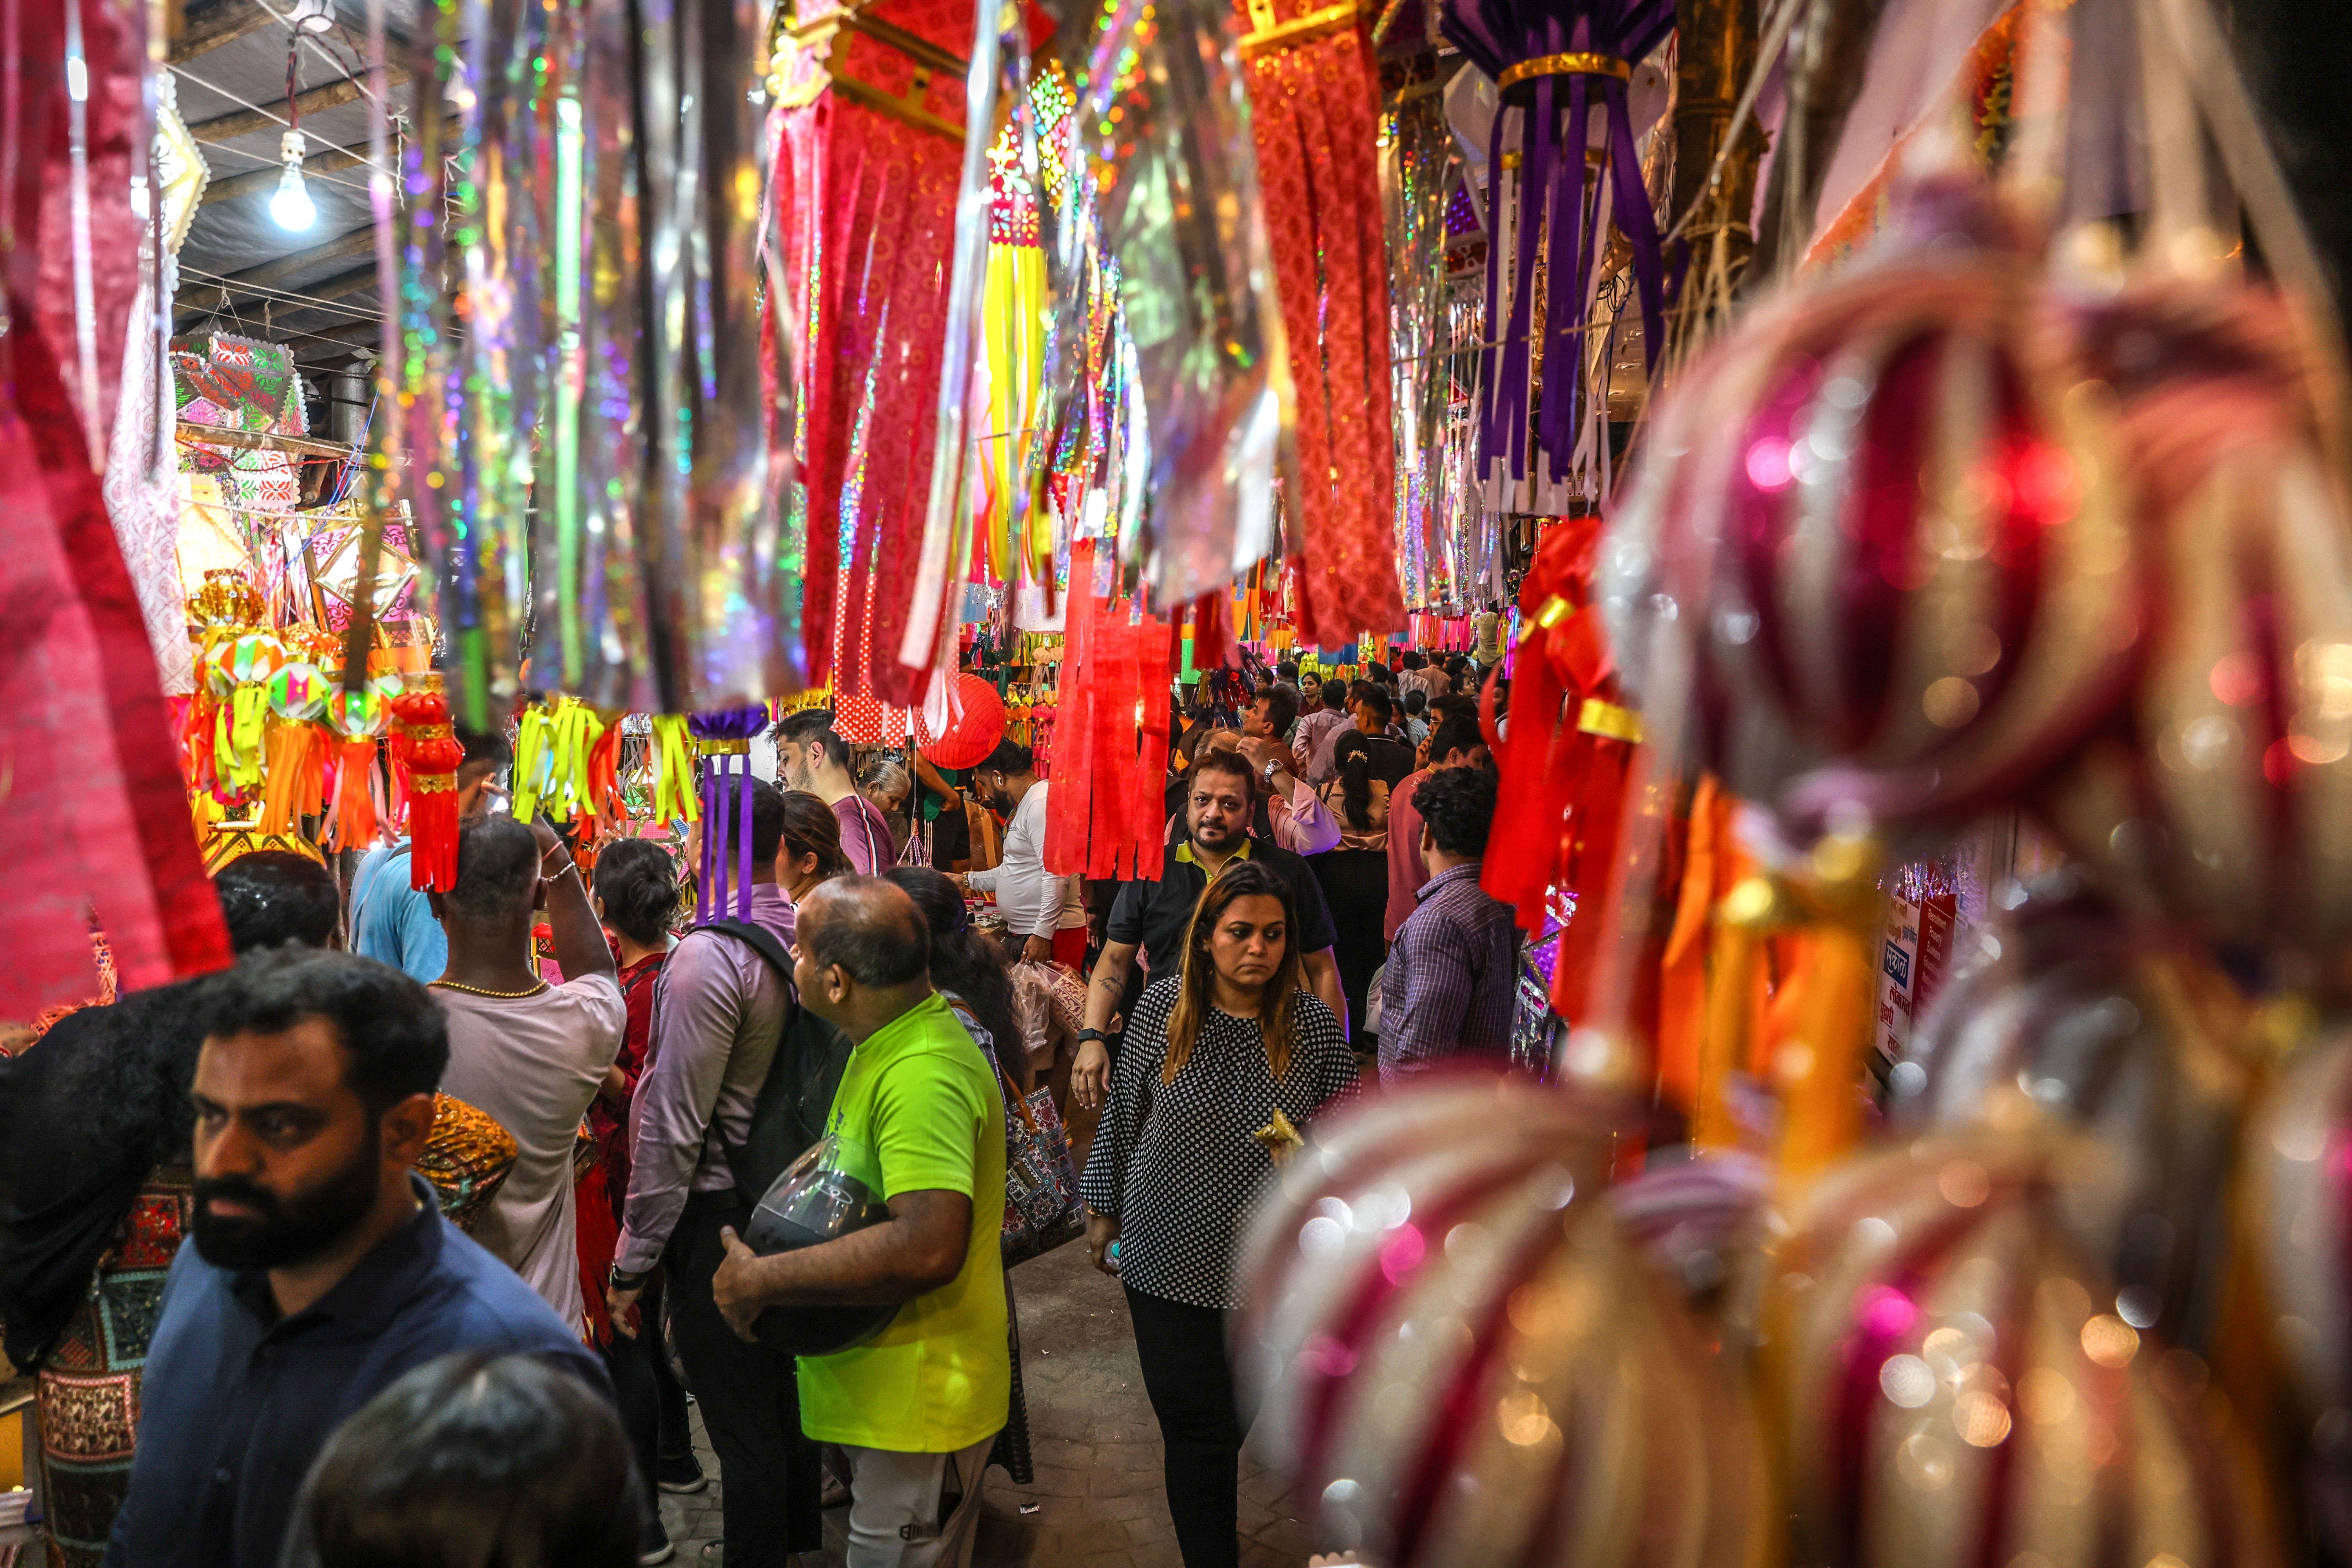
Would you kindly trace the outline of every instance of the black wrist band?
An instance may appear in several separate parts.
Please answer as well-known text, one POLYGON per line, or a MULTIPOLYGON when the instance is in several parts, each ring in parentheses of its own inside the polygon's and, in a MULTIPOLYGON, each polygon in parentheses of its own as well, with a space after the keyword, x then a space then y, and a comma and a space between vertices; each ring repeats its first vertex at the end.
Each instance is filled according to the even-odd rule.
POLYGON ((608 1285, 611 1289, 622 1290, 634 1290, 642 1287, 649 1276, 650 1271, 632 1275, 624 1271, 615 1263, 611 1269, 608 1279, 608 1285))
POLYGON ((1090 1027, 1080 1029, 1077 1037, 1082 1043, 1087 1041, 1107 1042, 1108 1037, 1104 1031, 1090 1027))

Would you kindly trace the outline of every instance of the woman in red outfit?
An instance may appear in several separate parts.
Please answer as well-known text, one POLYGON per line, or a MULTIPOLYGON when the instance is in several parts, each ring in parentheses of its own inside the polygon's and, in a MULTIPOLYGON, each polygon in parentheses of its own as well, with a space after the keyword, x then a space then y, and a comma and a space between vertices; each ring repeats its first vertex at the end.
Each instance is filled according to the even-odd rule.
MULTIPOLYGON (((648 1363, 657 1403, 656 1482, 662 1491, 698 1492, 707 1484, 692 1449, 684 1394, 656 1336, 614 1337, 604 1317, 603 1301, 630 1184, 631 1105, 640 1079, 652 1065, 652 1018, 656 980, 677 939, 670 929, 681 901, 676 864, 667 850, 646 839, 620 838, 603 847, 596 859, 593 888, 597 911, 615 953, 628 1020, 620 1051, 586 1117, 593 1147, 593 1163, 577 1183, 579 1251, 583 1288, 600 1348, 623 1358, 642 1357, 648 1363)), ((644 1322, 661 1322, 658 1275, 643 1298, 644 1322)))

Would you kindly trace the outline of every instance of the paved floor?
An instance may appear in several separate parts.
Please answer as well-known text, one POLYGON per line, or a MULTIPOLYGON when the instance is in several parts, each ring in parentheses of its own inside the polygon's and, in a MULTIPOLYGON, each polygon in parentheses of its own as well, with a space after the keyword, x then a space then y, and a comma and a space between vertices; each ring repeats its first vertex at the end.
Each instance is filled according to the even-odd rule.
MULTIPOLYGON (((1082 1244, 1071 1244, 1015 1270, 1035 1472, 1033 1485, 1016 1488, 999 1468, 990 1469, 976 1562, 985 1568, 1181 1568, 1161 1489, 1160 1438, 1138 1369, 1123 1295, 1116 1283, 1089 1268, 1082 1244)), ((1244 1455, 1240 1505, 1243 1568, 1303 1568, 1313 1545, 1311 1517, 1300 1500, 1286 1496, 1280 1479, 1244 1455)), ((702 1543, 719 1538, 719 1486, 697 1416, 697 1441, 712 1485, 704 1493, 663 1499, 662 1508, 684 1568, 695 1568, 702 1543)), ((827 1513, 825 1565, 841 1564, 843 1511, 827 1513)))

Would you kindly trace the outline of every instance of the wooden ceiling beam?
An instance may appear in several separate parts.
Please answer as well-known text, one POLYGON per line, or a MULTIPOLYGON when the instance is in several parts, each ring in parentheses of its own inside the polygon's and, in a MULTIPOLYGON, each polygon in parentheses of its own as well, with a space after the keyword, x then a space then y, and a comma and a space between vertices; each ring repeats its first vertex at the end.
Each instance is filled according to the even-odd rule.
POLYGON ((173 64, 182 64, 253 34, 281 25, 277 17, 254 0, 210 0, 207 4, 187 10, 179 37, 171 42, 167 59, 173 64))

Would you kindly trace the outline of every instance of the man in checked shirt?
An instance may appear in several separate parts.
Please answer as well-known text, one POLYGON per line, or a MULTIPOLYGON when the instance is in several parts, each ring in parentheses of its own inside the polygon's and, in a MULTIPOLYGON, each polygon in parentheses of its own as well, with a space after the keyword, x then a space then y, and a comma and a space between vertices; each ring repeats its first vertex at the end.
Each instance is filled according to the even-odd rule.
POLYGON ((1421 849, 1432 877, 1419 890, 1417 906, 1399 930, 1386 966, 1379 1040, 1379 1069, 1384 1083, 1451 1058, 1507 1060, 1518 940, 1509 906, 1486 894, 1479 885, 1484 851, 1496 808, 1496 781, 1483 766, 1459 766, 1434 771, 1423 779, 1414 796, 1420 819, 1421 849))

